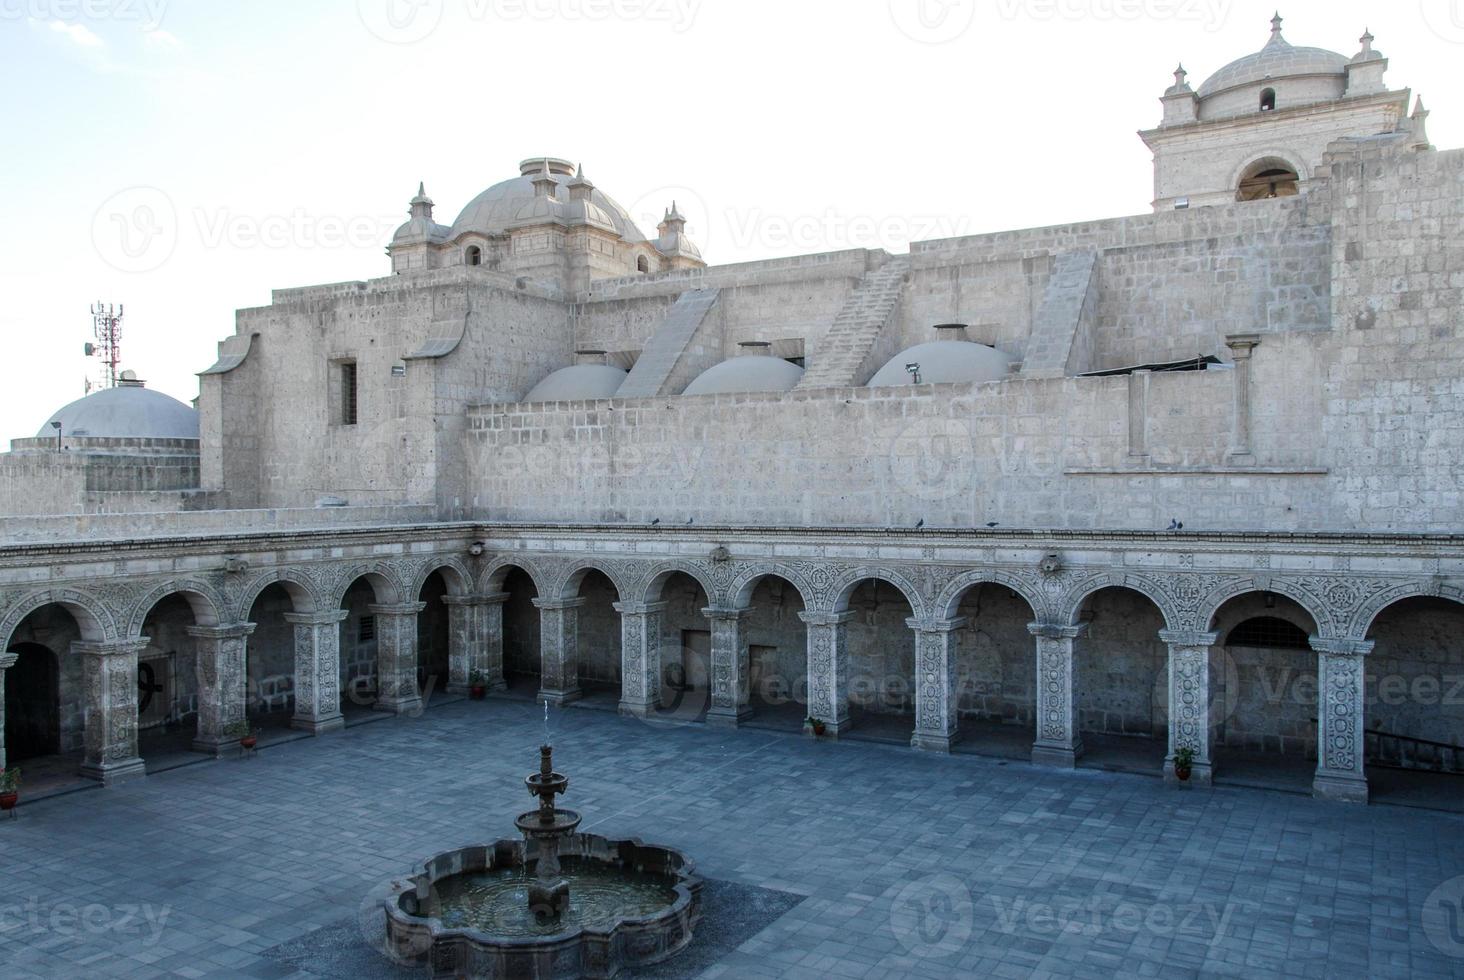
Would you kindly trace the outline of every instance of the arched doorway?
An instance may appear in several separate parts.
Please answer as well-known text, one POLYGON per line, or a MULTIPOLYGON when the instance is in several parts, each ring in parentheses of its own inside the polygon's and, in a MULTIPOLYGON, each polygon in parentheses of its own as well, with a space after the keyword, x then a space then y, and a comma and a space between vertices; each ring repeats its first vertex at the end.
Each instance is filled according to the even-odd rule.
POLYGON ((450 665, 450 611, 443 598, 452 593, 443 571, 439 569, 429 574, 416 599, 426 605, 417 617, 417 682, 425 700, 435 693, 445 692, 449 681, 450 665))
POLYGON ((1078 728, 1085 748, 1082 766, 1149 773, 1162 771, 1168 747, 1167 679, 1168 649, 1158 634, 1166 627, 1162 613, 1152 599, 1135 589, 1117 586, 1098 589, 1082 602, 1078 617, 1087 629, 1076 645, 1075 679, 1078 728))
POLYGON ((1211 618, 1211 632, 1217 636, 1210 658, 1210 716, 1214 781, 1309 792, 1317 758, 1317 656, 1309 640, 1318 631, 1313 616, 1296 601, 1274 592, 1249 592, 1228 599, 1211 618))
POLYGON ((58 658, 49 647, 34 642, 13 643, 6 652, 17 655, 16 663, 5 672, 5 743, 7 765, 13 766, 28 760, 61 754, 60 672, 58 658))
POLYGON ((846 689, 851 727, 848 737, 909 745, 915 730, 915 635, 908 622, 914 615, 913 607, 899 587, 886 581, 872 578, 860 581, 847 592, 846 608, 838 611, 851 613, 845 628, 848 662, 846 689))
POLYGON ((533 579, 523 568, 510 567, 502 578, 502 585, 496 590, 509 595, 503 604, 502 621, 504 671, 508 694, 531 699, 536 698, 540 686, 541 666, 541 633, 540 612, 532 603, 539 595, 533 579))
POLYGON ((393 605, 396 601, 396 594, 392 586, 379 573, 368 573, 355 578, 343 593, 339 605, 347 614, 340 624, 339 643, 341 698, 342 712, 348 717, 374 709, 379 699, 380 646, 377 614, 371 607, 375 605, 393 605))
POLYGON ((1034 641, 1028 627, 1037 618, 1030 604, 1018 593, 999 583, 984 582, 970 586, 957 597, 955 615, 966 621, 956 634, 956 699, 961 748, 968 752, 1025 760, 1030 759, 1036 728, 1036 694, 1034 641))
POLYGON ((622 665, 622 632, 619 612, 613 607, 621 598, 612 580, 599 569, 587 568, 573 574, 564 589, 565 598, 583 600, 576 610, 577 683, 574 677, 565 677, 566 686, 579 686, 582 706, 617 710, 621 699, 622 665))
POLYGON ((295 708, 294 686, 296 669, 294 626, 285 619, 286 614, 300 611, 286 583, 274 582, 262 589, 251 604, 247 621, 256 625, 246 644, 246 679, 245 712, 250 728, 288 728, 295 708))
POLYGON ((660 615, 661 632, 659 637, 660 667, 655 682, 659 687, 659 704, 656 714, 659 719, 689 722, 704 722, 711 703, 710 681, 711 625, 703 612, 710 604, 706 590, 696 578, 682 571, 672 571, 653 583, 647 592, 647 602, 663 605, 660 615))
POLYGON ((1370 800, 1464 809, 1464 604, 1445 598, 1419 596, 1398 600, 1381 611, 1374 619, 1366 635, 1375 644, 1365 660, 1364 755, 1370 800))
MULTIPOLYGON (((800 615, 806 608, 799 590, 785 578, 771 574, 755 581, 750 589, 743 626, 748 653, 748 714, 744 724, 778 730, 801 732, 808 713, 807 629, 800 615)), ((697 664, 709 664, 710 641, 708 633, 705 656, 697 650, 697 664)))

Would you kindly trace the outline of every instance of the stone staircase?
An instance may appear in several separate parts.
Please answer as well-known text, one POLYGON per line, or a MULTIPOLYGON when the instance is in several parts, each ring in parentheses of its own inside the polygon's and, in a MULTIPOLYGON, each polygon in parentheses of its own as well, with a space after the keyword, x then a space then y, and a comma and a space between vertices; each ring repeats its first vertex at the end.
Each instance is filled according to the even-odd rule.
POLYGON ((1092 289, 1098 253, 1091 251, 1075 251, 1056 254, 1024 358, 1022 374, 1028 377, 1063 377, 1085 370, 1087 334, 1081 329, 1092 316, 1092 289))
POLYGON ((797 388, 803 389, 852 386, 867 380, 866 369, 873 370, 868 364, 885 327, 894 316, 910 266, 909 256, 895 256, 878 268, 867 273, 846 301, 817 349, 811 352, 807 369, 797 388))
POLYGON ((670 393, 664 389, 696 333, 717 300, 719 288, 692 289, 681 294, 670 309, 665 320, 647 343, 639 358, 616 394, 618 398, 653 397, 670 393))

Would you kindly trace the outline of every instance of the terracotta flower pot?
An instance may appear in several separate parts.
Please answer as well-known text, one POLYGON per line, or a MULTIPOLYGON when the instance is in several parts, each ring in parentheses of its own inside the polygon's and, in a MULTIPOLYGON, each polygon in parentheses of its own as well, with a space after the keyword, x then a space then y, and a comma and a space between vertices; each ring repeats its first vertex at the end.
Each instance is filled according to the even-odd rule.
POLYGON ((18 804, 18 792, 7 792, 5 793, 0 793, 0 811, 10 811, 18 804))
POLYGON ((486 698, 486 685, 476 684, 471 686, 470 691, 470 697, 475 700, 482 700, 486 698))
POLYGON ((817 736, 821 736, 825 734, 826 729, 826 725, 822 723, 816 723, 811 726, 814 734, 817 736))
POLYGON ((240 743, 243 748, 249 750, 254 749, 257 743, 257 736, 253 735, 249 735, 241 738, 240 743))
POLYGON ((1184 767, 1176 766, 1174 772, 1177 779, 1182 782, 1187 782, 1191 776, 1191 769, 1188 767, 1184 767))

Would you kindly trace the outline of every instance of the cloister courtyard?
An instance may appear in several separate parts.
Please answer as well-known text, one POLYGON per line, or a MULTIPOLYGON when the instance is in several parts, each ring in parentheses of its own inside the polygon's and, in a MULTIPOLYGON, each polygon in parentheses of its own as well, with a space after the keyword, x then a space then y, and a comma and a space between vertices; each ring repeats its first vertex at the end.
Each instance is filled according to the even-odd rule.
MULTIPOLYGON (((1464 976, 1464 815, 1391 805, 1349 806, 1289 793, 1223 785, 1177 789, 1138 774, 1044 768, 1016 760, 910 752, 908 748, 755 729, 718 730, 688 718, 641 721, 582 706, 552 711, 549 726, 557 766, 571 778, 567 803, 585 814, 585 830, 672 845, 690 854, 706 884, 705 917, 692 946, 675 960, 634 976, 852 978, 984 976, 1464 976)), ((530 805, 521 779, 535 764, 545 725, 538 705, 506 696, 477 701, 435 697, 418 717, 380 715, 318 738, 277 731, 255 754, 154 769, 145 780, 30 799, 0 825, 4 894, 0 896, 0 959, 5 977, 406 977, 372 950, 371 890, 442 849, 513 836, 512 818, 530 805)))

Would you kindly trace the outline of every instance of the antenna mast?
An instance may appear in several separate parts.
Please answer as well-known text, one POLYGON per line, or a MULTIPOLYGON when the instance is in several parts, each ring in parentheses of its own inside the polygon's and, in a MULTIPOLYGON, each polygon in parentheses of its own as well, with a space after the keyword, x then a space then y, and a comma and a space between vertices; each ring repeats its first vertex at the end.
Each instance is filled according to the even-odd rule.
POLYGON ((116 307, 99 301, 91 307, 96 344, 86 343, 84 349, 87 356, 99 356, 103 365, 103 387, 117 387, 119 377, 120 345, 124 308, 120 303, 116 307))

